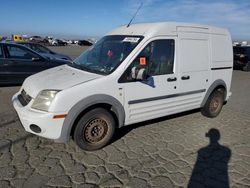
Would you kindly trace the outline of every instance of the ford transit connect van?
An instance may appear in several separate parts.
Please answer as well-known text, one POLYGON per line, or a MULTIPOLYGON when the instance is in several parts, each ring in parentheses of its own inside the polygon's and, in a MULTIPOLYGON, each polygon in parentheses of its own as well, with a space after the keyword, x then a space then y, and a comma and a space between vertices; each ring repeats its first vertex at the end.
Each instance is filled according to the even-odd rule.
POLYGON ((72 137, 81 148, 87 150, 96 150, 108 144, 115 133, 115 129, 139 122, 185 111, 200 108, 203 115, 213 118, 219 114, 223 105, 229 98, 231 94, 230 90, 231 84, 233 60, 232 43, 230 35, 227 30, 215 27, 194 24, 165 22, 166 23, 152 23, 134 24, 117 28, 98 41, 95 45, 84 52, 71 64, 50 69, 28 77, 18 93, 13 96, 13 104, 26 131, 34 134, 61 142, 66 142, 72 137))

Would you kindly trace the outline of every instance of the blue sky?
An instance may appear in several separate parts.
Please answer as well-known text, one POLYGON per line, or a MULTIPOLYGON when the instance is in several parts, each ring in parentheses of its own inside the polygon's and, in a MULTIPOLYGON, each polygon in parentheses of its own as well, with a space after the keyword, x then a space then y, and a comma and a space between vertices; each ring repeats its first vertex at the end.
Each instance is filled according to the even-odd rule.
MULTIPOLYGON (((75 38, 87 36, 102 36, 114 28, 128 23, 130 19, 142 1, 140 0, 1 0, 0 5, 1 12, 0 23, 0 35, 9 35, 13 33, 27 34, 31 35, 35 34, 44 36, 46 35, 62 37, 75 38)), ((179 21, 184 22, 193 22, 225 27, 229 29, 234 39, 250 39, 250 0, 143 0, 144 5, 133 22, 179 21)))

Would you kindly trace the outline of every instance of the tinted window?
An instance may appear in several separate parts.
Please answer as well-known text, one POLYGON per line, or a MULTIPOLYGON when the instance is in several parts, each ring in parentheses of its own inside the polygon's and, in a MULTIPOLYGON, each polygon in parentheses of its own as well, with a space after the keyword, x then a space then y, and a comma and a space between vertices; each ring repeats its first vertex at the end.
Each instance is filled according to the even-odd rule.
POLYGON ((246 50, 246 54, 249 58, 250 56, 250 47, 247 47, 246 50))
POLYGON ((250 56, 250 47, 234 47, 233 50, 235 55, 243 54, 244 55, 250 56))
POLYGON ((249 61, 250 59, 250 48, 249 46, 245 46, 243 47, 233 47, 234 56, 234 60, 239 61, 247 61, 245 60, 249 61))
POLYGON ((0 58, 4 58, 3 57, 2 47, 0 45, 0 58))
POLYGON ((39 53, 51 53, 51 51, 47 48, 41 45, 37 44, 23 43, 23 45, 39 53))
POLYGON ((150 42, 141 52, 135 59, 125 73, 125 80, 130 81, 132 80, 131 75, 130 76, 132 67, 141 68, 145 68, 148 76, 162 75, 165 74, 171 74, 173 73, 174 61, 174 40, 172 39, 168 39, 164 40, 158 40, 150 42))
POLYGON ((241 47, 233 47, 233 50, 234 54, 244 54, 245 53, 245 49, 241 47))
POLYGON ((39 57, 34 54, 30 52, 29 51, 17 46, 7 46, 8 53, 7 51, 7 53, 9 58, 20 59, 27 59, 31 60, 33 58, 37 58, 39 57))

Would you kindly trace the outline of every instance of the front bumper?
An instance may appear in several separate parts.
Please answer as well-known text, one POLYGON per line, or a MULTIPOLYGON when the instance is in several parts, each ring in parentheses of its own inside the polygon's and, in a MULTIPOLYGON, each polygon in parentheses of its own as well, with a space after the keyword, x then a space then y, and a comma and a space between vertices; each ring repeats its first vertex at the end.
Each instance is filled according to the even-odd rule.
POLYGON ((58 114, 48 112, 44 112, 32 109, 30 106, 30 104, 26 106, 22 106, 22 105, 17 98, 18 94, 15 94, 12 99, 13 105, 18 115, 21 122, 21 123, 26 131, 39 136, 55 140, 60 139, 64 118, 58 119, 53 119, 53 116, 58 114), (32 124, 37 126, 40 127, 41 131, 40 133, 37 133, 31 130, 30 127, 32 124))

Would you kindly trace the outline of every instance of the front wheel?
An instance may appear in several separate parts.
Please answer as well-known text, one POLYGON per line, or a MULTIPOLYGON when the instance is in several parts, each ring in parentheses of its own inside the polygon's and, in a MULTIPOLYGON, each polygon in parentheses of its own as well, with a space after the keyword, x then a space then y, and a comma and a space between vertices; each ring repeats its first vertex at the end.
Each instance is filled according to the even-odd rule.
POLYGON ((107 145, 111 140, 114 134, 115 130, 115 121, 111 113, 106 110, 102 108, 96 108, 86 113, 78 122, 74 131, 74 139, 78 146, 82 149, 91 151, 92 150, 96 150, 101 148, 107 145))
POLYGON ((224 101, 224 90, 222 89, 218 89, 214 91, 213 92, 209 97, 204 106, 201 110, 201 112, 204 116, 212 118, 217 117, 221 111, 224 101))

